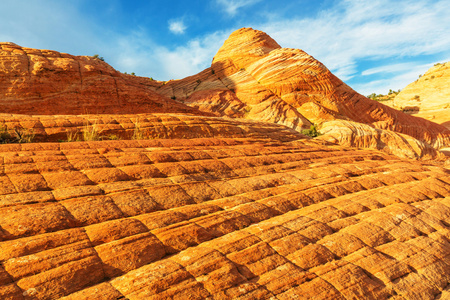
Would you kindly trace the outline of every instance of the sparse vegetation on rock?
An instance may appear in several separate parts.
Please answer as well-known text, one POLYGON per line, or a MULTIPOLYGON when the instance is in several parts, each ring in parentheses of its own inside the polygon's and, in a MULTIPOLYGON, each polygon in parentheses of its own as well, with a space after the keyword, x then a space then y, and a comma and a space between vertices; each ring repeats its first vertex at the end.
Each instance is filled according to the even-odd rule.
POLYGON ((0 144, 13 143, 29 143, 33 142, 35 135, 32 129, 24 129, 17 127, 13 128, 15 129, 10 130, 5 126, 0 125, 0 144))
POLYGON ((104 58, 99 56, 98 54, 94 54, 92 57, 96 59, 99 59, 100 61, 104 61, 104 58))
POLYGON ((317 130, 316 124, 315 126, 314 124, 310 126, 310 129, 302 130, 301 133, 310 137, 316 137, 320 135, 320 134, 317 130))

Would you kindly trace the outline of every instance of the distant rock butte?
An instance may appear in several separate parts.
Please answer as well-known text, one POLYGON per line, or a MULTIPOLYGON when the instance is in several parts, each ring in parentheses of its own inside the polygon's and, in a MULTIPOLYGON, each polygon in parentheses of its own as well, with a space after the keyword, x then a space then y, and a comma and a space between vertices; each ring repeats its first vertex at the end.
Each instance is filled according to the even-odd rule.
POLYGON ((439 63, 430 68, 426 73, 417 80, 407 86, 394 98, 393 107, 414 115, 443 125, 450 129, 450 62, 445 63, 439 63))

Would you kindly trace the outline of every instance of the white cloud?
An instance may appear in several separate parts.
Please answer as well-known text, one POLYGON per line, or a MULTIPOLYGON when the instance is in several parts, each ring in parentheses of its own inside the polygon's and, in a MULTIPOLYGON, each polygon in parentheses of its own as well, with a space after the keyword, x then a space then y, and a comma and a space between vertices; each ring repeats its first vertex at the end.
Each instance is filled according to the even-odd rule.
POLYGON ((213 57, 219 49, 223 42, 228 36, 230 32, 218 32, 204 36, 201 38, 193 39, 183 46, 178 47, 172 50, 162 46, 156 53, 156 58, 161 64, 161 68, 164 78, 169 79, 178 79, 193 75, 210 66, 213 57))
POLYGON ((111 64, 118 69, 129 73, 134 72, 138 75, 143 76, 152 77, 159 80, 180 79, 197 73, 210 66, 213 57, 229 34, 229 32, 218 32, 201 37, 203 38, 192 39, 185 45, 171 49, 153 42, 144 32, 138 31, 126 36, 119 37, 115 43, 118 47, 113 51, 120 54, 113 57, 111 64))
POLYGON ((218 4, 224 9, 227 14, 231 16, 235 16, 240 8, 247 6, 249 6, 261 1, 262 0, 216 0, 217 4, 218 4))
POLYGON ((187 28, 183 21, 181 20, 170 20, 169 23, 169 29, 172 33, 177 34, 184 34, 187 28))
POLYGON ((384 73, 393 73, 405 71, 409 69, 413 66, 414 66, 414 63, 398 63, 400 64, 386 65, 385 65, 373 68, 367 69, 362 72, 361 73, 362 76, 367 76, 375 74, 384 73))
POLYGON ((386 94, 390 90, 388 89, 396 90, 405 88, 407 85, 413 82, 419 78, 419 74, 424 74, 429 68, 433 66, 433 63, 427 64, 420 64, 414 65, 413 63, 401 64, 402 65, 409 65, 409 69, 400 69, 399 67, 397 74, 391 77, 384 79, 374 80, 364 84, 355 84, 351 87, 358 92, 363 95, 368 95, 374 92, 386 94))
POLYGON ((362 60, 379 60, 387 58, 414 58, 414 56, 441 53, 450 50, 450 40, 447 35, 450 30, 450 7, 447 0, 431 1, 424 0, 410 1, 373 0, 369 2, 356 0, 335 1, 336 4, 314 16, 307 18, 294 18, 286 20, 280 16, 279 20, 268 23, 254 24, 255 28, 265 31, 270 35, 283 47, 301 48, 318 59, 343 80, 348 80, 359 75, 358 70, 362 60))

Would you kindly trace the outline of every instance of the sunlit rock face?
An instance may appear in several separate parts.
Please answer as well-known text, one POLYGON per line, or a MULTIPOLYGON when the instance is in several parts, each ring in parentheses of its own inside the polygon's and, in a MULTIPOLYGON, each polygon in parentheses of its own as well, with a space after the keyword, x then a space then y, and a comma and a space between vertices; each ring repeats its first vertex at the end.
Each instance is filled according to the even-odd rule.
POLYGON ((379 129, 389 130, 408 135, 437 149, 449 144, 450 131, 438 124, 408 115, 369 99, 357 93, 330 72, 324 65, 302 50, 282 48, 268 34, 249 28, 243 28, 231 34, 214 58, 211 67, 193 76, 180 80, 172 81, 157 91, 168 97, 174 97, 178 100, 207 112, 223 116, 241 117, 282 124, 300 131, 310 127, 311 123, 319 124, 336 119, 348 120, 366 124, 379 129))
POLYGON ((450 129, 450 62, 445 63, 437 63, 418 79, 407 86, 395 97, 393 104, 394 108, 405 111, 405 112, 443 125, 450 129))
POLYGON ((98 58, 83 56, 75 56, 54 51, 34 49, 21 47, 11 43, 0 43, 0 113, 36 114, 76 114, 162 112, 170 111, 175 112, 190 112, 194 110, 154 92, 151 87, 163 84, 154 81, 120 73, 98 58))
MULTIPOLYGON (((434 299, 448 295, 450 255, 450 177, 449 170, 417 161, 403 160, 379 151, 347 148, 304 137, 277 124, 269 130, 264 123, 252 122, 252 128, 259 133, 254 139, 230 133, 228 138, 165 139, 0 145, 0 299, 97 299, 99 295, 105 299, 270 299, 291 299, 297 296, 314 299, 388 299, 400 296, 404 299, 434 299)), ((174 126, 176 115, 161 119, 164 126, 174 126)), ((229 121, 228 126, 238 128, 244 124, 229 121)), ((212 117, 209 127, 217 128, 226 124, 215 124, 212 117)))
POLYGON ((318 139, 340 144, 344 146, 382 150, 384 152, 395 155, 401 158, 431 160, 447 160, 445 155, 431 146, 408 135, 388 130, 378 129, 366 124, 342 120, 333 120, 335 121, 324 122, 320 130, 322 134, 318 139))

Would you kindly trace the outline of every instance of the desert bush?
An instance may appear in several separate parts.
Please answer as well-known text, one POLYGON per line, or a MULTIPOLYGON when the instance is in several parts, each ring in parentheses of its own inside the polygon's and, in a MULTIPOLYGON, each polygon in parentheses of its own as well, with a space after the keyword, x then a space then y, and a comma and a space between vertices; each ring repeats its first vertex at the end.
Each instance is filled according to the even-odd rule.
POLYGON ((102 61, 104 61, 104 58, 99 56, 98 54, 94 54, 92 57, 96 59, 98 59, 102 61))
POLYGON ((101 134, 102 130, 99 130, 97 122, 96 122, 93 124, 86 123, 84 126, 82 133, 82 137, 84 141, 97 141, 102 139, 103 137, 101 134))
POLYGON ((0 126, 0 142, 1 144, 10 143, 30 143, 34 141, 35 135, 33 131, 33 130, 24 129, 16 127, 13 131, 13 135, 10 130, 8 130, 7 126, 0 126))
POLYGON ((110 134, 106 136, 106 139, 109 140, 119 140, 121 139, 119 135, 114 134, 110 134))
POLYGON ((76 131, 67 131, 66 134, 66 140, 64 141, 71 142, 76 142, 81 140, 80 134, 77 129, 76 131))
POLYGON ((320 134, 317 130, 316 124, 315 126, 314 124, 310 126, 310 129, 302 130, 301 133, 308 136, 312 137, 316 137, 320 135, 320 134))
POLYGON ((140 140, 144 139, 144 135, 142 130, 141 128, 141 124, 139 119, 137 118, 135 122, 133 122, 135 126, 133 132, 133 134, 131 138, 134 140, 140 140))

